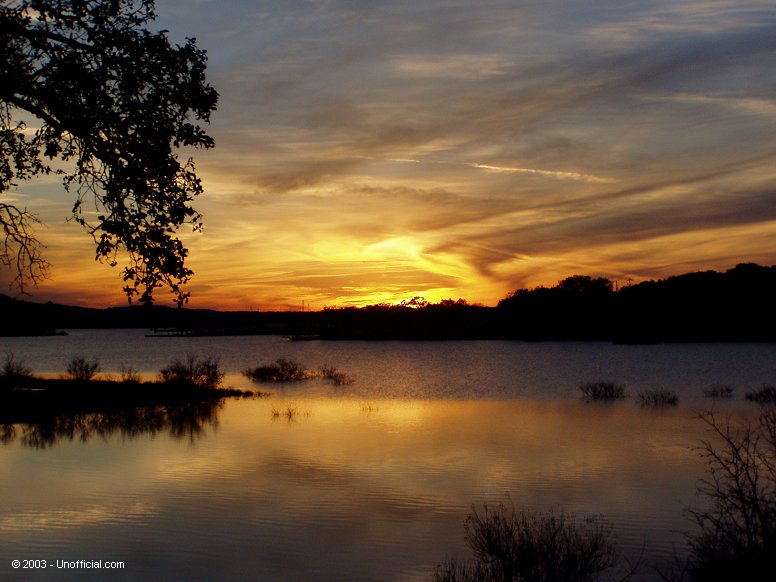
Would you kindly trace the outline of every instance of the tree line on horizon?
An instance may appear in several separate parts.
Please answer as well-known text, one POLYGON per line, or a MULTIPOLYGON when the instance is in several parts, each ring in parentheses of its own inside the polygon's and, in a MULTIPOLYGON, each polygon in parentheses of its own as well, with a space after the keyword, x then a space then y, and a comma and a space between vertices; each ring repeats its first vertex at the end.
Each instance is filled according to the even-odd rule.
POLYGON ((625 343, 649 343, 663 341, 776 341, 776 266, 762 266, 752 263, 742 263, 724 272, 711 271, 695 272, 618 287, 608 278, 574 274, 553 286, 514 290, 493 307, 469 303, 464 299, 448 299, 432 304, 419 296, 395 305, 379 304, 362 307, 329 308, 316 312, 224 312, 154 306, 91 309, 18 301, 0 295, 0 305, 7 317, 0 334, 11 335, 7 329, 21 333, 41 327, 52 329, 98 327, 177 328, 207 335, 269 334, 328 339, 490 339, 618 341, 625 343))

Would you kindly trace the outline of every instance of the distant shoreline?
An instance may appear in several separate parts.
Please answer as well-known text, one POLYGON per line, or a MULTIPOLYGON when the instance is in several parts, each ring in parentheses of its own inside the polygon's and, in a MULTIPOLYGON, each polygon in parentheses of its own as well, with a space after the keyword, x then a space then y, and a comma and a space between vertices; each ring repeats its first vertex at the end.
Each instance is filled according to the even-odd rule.
POLYGON ((313 312, 239 312, 181 308, 154 305, 99 309, 23 301, 0 295, 0 310, 4 315, 0 336, 10 337, 60 335, 64 329, 97 329, 136 328, 150 330, 150 337, 272 335, 301 340, 490 340, 499 339, 533 341, 602 341, 638 345, 673 342, 776 342, 776 267, 742 264, 725 272, 708 271, 693 273, 616 288, 610 280, 578 275, 566 278, 553 287, 516 290, 493 307, 468 304, 465 300, 446 300, 433 305, 417 298, 399 305, 380 304, 361 308, 336 308, 313 312))

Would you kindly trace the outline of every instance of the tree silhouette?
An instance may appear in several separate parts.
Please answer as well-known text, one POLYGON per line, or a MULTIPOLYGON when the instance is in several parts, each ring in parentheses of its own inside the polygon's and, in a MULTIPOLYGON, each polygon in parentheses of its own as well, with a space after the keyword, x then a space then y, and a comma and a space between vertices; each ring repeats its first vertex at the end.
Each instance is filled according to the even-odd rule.
MULTIPOLYGON (((214 140, 201 128, 215 108, 219 94, 205 80, 206 55, 191 38, 182 45, 171 45, 165 31, 153 32, 146 27, 155 17, 154 0, 4 0, 0 8, 0 196, 23 180, 54 172, 62 175, 64 187, 75 194, 72 217, 95 239, 97 259, 115 266, 126 255, 123 276, 127 297, 150 303, 155 287, 168 287, 181 305, 189 296, 182 288, 193 273, 184 264, 188 252, 175 233, 185 223, 199 231, 202 217, 190 204, 203 189, 191 158, 182 163, 174 151, 183 146, 211 148, 214 140), (51 165, 55 159, 61 160, 55 170, 51 165)), ((16 271, 15 285, 21 290, 45 276, 47 266, 33 230, 37 218, 28 210, 6 202, 0 204, 0 221, 5 239, 0 248, 0 261, 16 271)))

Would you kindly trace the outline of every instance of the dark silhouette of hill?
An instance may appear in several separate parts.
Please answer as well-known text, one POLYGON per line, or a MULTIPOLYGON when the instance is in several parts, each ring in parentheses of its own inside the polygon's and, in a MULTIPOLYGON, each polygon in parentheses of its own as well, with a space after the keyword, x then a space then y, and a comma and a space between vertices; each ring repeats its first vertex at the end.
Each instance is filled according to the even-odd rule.
POLYGON ((455 339, 586 340, 644 343, 674 341, 776 341, 776 268, 745 263, 723 272, 711 271, 697 272, 616 288, 611 280, 581 275, 568 277, 554 286, 516 290, 500 301, 496 307, 472 305, 463 300, 446 300, 432 305, 419 298, 398 305, 376 305, 360 308, 337 308, 314 312, 224 312, 150 305, 103 309, 95 309, 26 302, 0 295, 0 309, 3 314, 0 335, 28 335, 72 328, 145 328, 162 334, 219 335, 261 334, 288 335, 301 339, 426 340, 455 339))

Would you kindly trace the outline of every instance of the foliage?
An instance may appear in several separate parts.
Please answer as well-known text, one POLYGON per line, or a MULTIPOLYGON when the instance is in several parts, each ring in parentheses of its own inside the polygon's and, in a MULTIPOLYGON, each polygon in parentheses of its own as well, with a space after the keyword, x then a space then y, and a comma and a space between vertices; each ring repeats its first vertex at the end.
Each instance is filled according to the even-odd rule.
POLYGON ((338 386, 349 384, 353 381, 350 377, 331 366, 322 366, 317 370, 310 370, 301 364, 293 360, 282 358, 277 358, 274 363, 253 368, 243 371, 244 375, 254 382, 297 382, 318 377, 323 378, 338 386))
POLYGON ((330 366, 323 366, 318 370, 321 376, 335 385, 340 386, 352 383, 353 379, 349 376, 339 371, 335 368, 330 366))
POLYGON ((67 366, 67 373, 72 379, 80 381, 89 381, 93 380, 99 368, 99 362, 96 360, 89 361, 83 356, 76 356, 78 357, 73 357, 67 366))
POLYGON ((8 352, 2 367, 0 370, 0 379, 7 380, 12 380, 30 377, 32 373, 31 369, 29 368, 20 361, 15 359, 13 353, 8 352))
POLYGON ((120 375, 121 381, 125 383, 138 383, 141 381, 141 377, 139 373, 131 367, 128 367, 123 365, 121 366, 120 375))
POLYGON ((214 358, 197 359, 194 355, 188 354, 185 361, 176 360, 160 371, 160 379, 163 383, 180 385, 206 389, 217 389, 223 380, 224 374, 220 368, 218 360, 214 358))
POLYGON ((776 386, 768 385, 763 385, 762 387, 754 391, 745 393, 745 397, 748 401, 760 404, 776 404, 776 386))
POLYGON ((604 381, 588 382, 578 386, 586 400, 610 400, 621 399, 625 397, 625 389, 624 385, 615 382, 604 381))
MULTIPOLYGON (((184 264, 188 251, 174 233, 185 223, 199 230, 202 218, 191 206, 192 199, 203 191, 192 160, 180 161, 174 150, 181 147, 213 147, 213 139, 201 128, 217 105, 217 93, 205 80, 206 55, 191 38, 182 45, 171 45, 165 31, 152 32, 147 27, 155 18, 154 0, 14 0, 0 5, 0 194, 33 177, 54 172, 61 174, 65 188, 75 193, 73 217, 95 239, 97 259, 116 266, 120 252, 128 256, 123 275, 127 297, 150 303, 155 287, 169 286, 179 304, 189 297, 182 289, 192 273, 184 264), (92 199, 94 212, 86 204, 92 199)), ((25 208, 2 202, 0 213, 5 245, 0 247, 0 262, 17 269, 16 285, 23 291, 25 282, 35 282, 45 275, 46 265, 40 254, 40 244, 32 233, 37 218, 25 208)))
POLYGON ((705 440, 699 449, 707 467, 707 477, 700 483, 699 492, 710 504, 709 509, 694 509, 689 512, 699 527, 699 532, 691 537, 692 558, 688 569, 692 580, 761 580, 764 572, 771 576, 776 566, 776 408, 772 404, 762 406, 758 419, 754 422, 733 424, 729 417, 721 418, 713 411, 702 412, 699 416, 711 430, 713 440, 705 440))
POLYGON ((663 389, 656 390, 652 390, 638 393, 638 400, 642 406, 659 408, 667 406, 674 406, 678 405, 679 399, 677 394, 671 390, 663 389))
POLYGON ((273 364, 266 365, 246 370, 244 373, 248 378, 256 382, 294 382, 301 381, 309 377, 306 368, 297 362, 283 358, 277 358, 273 364))
POLYGON ((602 518, 595 516, 580 521, 574 516, 563 512, 533 513, 525 510, 518 512, 501 504, 493 511, 486 505, 481 513, 474 506, 465 521, 465 540, 475 557, 475 561, 463 562, 449 560, 435 569, 433 581, 481 581, 581 582, 596 580, 602 574, 615 568, 618 558, 611 528, 602 518))

